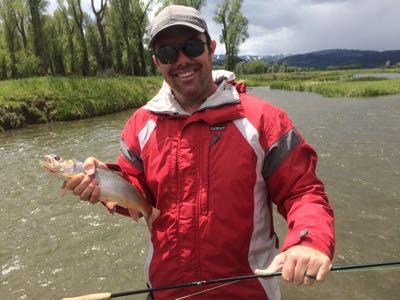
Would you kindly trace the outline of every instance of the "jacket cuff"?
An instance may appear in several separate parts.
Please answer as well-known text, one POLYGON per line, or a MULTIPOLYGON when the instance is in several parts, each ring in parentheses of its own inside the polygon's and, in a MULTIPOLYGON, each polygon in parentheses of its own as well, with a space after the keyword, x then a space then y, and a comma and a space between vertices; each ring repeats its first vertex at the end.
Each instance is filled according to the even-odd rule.
POLYGON ((311 230, 303 229, 303 230, 292 232, 287 235, 280 251, 283 252, 294 246, 300 245, 309 247, 317 250, 323 253, 328 256, 331 260, 333 259, 334 249, 334 244, 328 245, 323 240, 316 236, 313 236, 311 230))

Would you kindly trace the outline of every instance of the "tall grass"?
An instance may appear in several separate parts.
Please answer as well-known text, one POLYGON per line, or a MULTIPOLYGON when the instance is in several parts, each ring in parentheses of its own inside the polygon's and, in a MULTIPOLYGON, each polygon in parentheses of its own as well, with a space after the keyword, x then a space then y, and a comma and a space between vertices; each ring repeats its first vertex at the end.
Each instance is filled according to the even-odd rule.
POLYGON ((78 119, 115 112, 140 106, 150 99, 154 95, 161 85, 161 77, 151 77, 143 78, 139 77, 91 78, 41 77, 25 79, 4 81, 0 81, 0 129, 17 128, 28 124, 41 123, 53 121, 78 119))
MULTIPOLYGON (((288 90, 314 92, 329 97, 336 97, 340 96, 349 97, 369 97, 400 94, 400 78, 395 79, 375 78, 352 78, 353 74, 362 73, 381 73, 389 70, 383 69, 371 69, 369 70, 351 70, 319 71, 315 71, 292 73, 265 74, 255 75, 248 75, 243 77, 250 86, 255 86, 268 85, 272 89, 283 89, 288 90)), ((392 73, 396 70, 390 70, 392 73)))

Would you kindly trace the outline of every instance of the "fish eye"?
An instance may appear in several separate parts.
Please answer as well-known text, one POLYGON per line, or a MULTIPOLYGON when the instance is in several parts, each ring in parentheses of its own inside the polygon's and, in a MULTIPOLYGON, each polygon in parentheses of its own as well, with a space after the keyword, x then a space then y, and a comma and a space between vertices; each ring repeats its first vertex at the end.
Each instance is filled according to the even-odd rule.
POLYGON ((60 160, 60 156, 56 155, 52 155, 53 158, 58 161, 60 160))

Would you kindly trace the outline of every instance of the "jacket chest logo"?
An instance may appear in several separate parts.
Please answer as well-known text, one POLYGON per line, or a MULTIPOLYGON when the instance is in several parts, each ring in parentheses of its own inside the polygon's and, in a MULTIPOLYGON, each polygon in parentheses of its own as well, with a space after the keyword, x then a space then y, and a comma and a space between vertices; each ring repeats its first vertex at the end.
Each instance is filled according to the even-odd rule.
POLYGON ((217 124, 219 125, 214 125, 209 127, 210 131, 222 131, 226 129, 226 125, 224 124, 217 124))

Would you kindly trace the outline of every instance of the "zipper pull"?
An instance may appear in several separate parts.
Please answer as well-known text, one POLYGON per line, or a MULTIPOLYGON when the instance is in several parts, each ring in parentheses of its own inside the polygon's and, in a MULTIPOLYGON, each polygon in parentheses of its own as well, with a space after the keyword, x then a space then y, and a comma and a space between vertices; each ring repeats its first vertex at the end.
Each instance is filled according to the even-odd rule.
POLYGON ((209 147, 210 147, 217 143, 221 138, 222 137, 218 134, 217 134, 215 135, 214 135, 212 139, 211 139, 209 143, 209 147))

